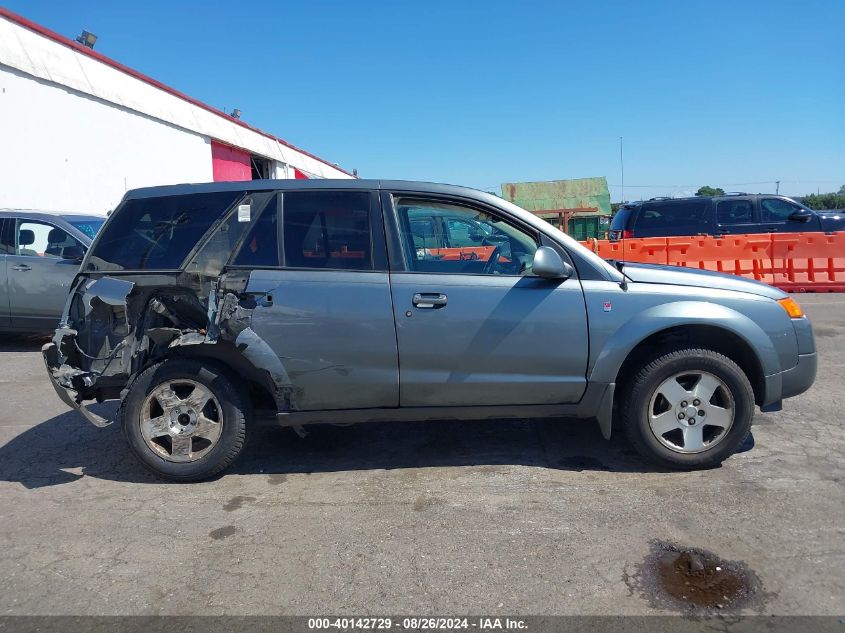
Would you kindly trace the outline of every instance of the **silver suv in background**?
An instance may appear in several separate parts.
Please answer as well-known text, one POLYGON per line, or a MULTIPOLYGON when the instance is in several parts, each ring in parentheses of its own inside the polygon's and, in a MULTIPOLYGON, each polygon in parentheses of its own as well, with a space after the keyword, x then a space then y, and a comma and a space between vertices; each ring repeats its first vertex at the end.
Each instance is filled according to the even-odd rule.
POLYGON ((796 302, 775 288, 737 277, 689 269, 605 261, 541 219, 493 195, 459 187, 414 182, 308 180, 167 186, 129 191, 93 243, 72 286, 59 328, 42 352, 57 395, 98 427, 112 423, 87 408, 86 401, 121 400, 117 415, 131 447, 143 464, 162 477, 185 482, 208 477, 228 466, 240 453, 251 425, 264 421, 285 426, 330 422, 557 417, 595 419, 607 438, 615 416, 640 454, 664 467, 691 469, 715 466, 738 450, 750 431, 755 405, 771 411, 811 386, 817 368, 812 327, 796 302))
POLYGON ((0 209, 0 254, 3 260, 0 275, 0 331, 29 332, 51 332, 57 326, 72 282, 82 260, 94 237, 106 218, 102 216, 71 214, 55 214, 50 212, 0 209))

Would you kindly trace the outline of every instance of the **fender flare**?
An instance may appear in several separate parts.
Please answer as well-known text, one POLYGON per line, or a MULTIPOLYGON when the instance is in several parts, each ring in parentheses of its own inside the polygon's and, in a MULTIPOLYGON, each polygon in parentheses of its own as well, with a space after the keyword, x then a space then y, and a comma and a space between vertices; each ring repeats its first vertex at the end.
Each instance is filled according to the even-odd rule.
POLYGON ((662 331, 682 326, 710 326, 730 332, 746 342, 757 358, 764 376, 769 376, 780 371, 780 361, 773 342, 767 333, 749 317, 722 305, 699 301, 676 301, 648 308, 621 325, 598 352, 588 378, 589 382, 614 383, 622 365, 634 348, 647 338, 662 331))

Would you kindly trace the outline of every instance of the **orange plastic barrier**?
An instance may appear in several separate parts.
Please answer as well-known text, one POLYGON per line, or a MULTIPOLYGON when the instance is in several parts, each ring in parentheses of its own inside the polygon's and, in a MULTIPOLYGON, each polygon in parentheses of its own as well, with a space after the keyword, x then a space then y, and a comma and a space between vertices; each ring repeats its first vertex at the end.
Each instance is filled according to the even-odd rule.
POLYGON ((751 278, 771 284, 774 279, 772 267, 772 243, 770 234, 750 234, 750 235, 677 237, 668 238, 668 264, 728 273, 751 278))
POLYGON ((845 291, 845 233, 824 234, 820 233, 794 233, 792 234, 773 234, 773 260, 775 271, 774 285, 793 292, 818 291, 845 291))
POLYGON ((729 235, 720 237, 706 236, 676 236, 665 238, 636 238, 610 242, 606 240, 590 240, 581 243, 606 259, 617 259, 637 262, 674 265, 728 273, 758 280, 792 292, 845 292, 845 232, 827 234, 819 233, 758 234, 729 235))
POLYGON ((653 263, 667 263, 668 259, 668 238, 641 238, 635 239, 623 240, 623 259, 634 261, 653 263))

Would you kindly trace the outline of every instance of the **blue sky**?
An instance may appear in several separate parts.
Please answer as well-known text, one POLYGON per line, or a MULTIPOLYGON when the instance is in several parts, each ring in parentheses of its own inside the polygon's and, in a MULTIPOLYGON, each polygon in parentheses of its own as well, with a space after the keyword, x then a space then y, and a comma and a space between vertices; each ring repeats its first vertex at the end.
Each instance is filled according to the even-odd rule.
POLYGON ((719 1, 535 2, 497 1, 273 2, 79 1, 6 0, 6 7, 72 38, 84 28, 99 35, 96 50, 214 106, 242 109, 244 120, 366 177, 432 180, 496 190, 502 182, 607 176, 614 201, 620 198, 619 136, 624 136, 626 199, 689 193, 704 184, 745 191, 774 191, 776 179, 786 195, 835 190, 845 183, 845 2, 719 1))

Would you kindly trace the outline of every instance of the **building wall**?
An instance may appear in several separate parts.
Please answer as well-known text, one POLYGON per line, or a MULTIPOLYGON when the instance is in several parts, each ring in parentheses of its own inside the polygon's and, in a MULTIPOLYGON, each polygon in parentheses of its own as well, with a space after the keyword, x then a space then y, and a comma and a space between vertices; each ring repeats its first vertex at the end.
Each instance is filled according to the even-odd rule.
POLYGON ((34 208, 58 211, 105 213, 117 204, 127 189, 145 186, 208 181, 213 180, 210 139, 195 133, 47 81, 38 79, 0 64, 0 104, 2 139, 0 146, 0 207, 34 208))
MULTIPOLYGON (((14 14, 0 5, 0 65, 39 80, 62 86, 68 90, 124 108, 183 130, 189 130, 206 139, 213 138, 228 145, 285 165, 298 170, 309 177, 328 178, 349 178, 353 176, 329 162, 249 125, 122 65, 115 61, 14 14)), ((8 123, 0 118, 0 140, 8 123)))

